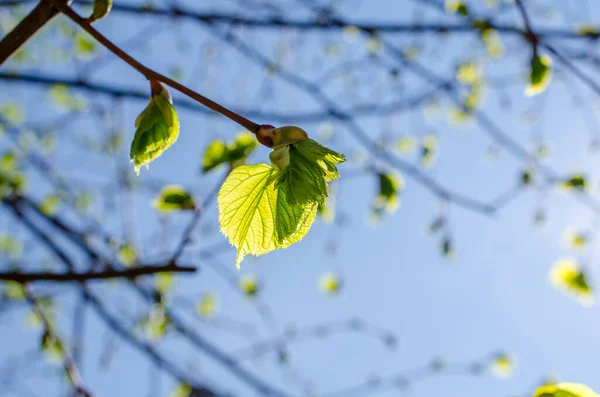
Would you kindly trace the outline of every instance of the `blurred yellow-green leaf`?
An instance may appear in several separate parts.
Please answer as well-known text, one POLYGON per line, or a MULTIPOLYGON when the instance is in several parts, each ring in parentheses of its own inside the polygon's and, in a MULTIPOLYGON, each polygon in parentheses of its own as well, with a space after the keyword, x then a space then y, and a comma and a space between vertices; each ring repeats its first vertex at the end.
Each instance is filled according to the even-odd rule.
POLYGON ((187 210, 191 210, 195 209, 195 202, 191 196, 182 186, 176 185, 168 185, 163 188, 156 199, 152 203, 153 207, 162 212, 167 212, 187 210))
POLYGON ((540 56, 536 54, 532 57, 530 65, 529 83, 526 89, 526 96, 533 96, 541 93, 546 90, 547 86, 550 84, 552 77, 552 59, 548 56, 540 56))
POLYGON ((499 353, 492 359, 491 369, 494 374, 499 377, 506 378, 511 376, 514 370, 515 364, 515 358, 509 354, 505 353, 499 353))
POLYGON ((213 317, 218 311, 219 304, 218 303, 218 296, 214 293, 210 292, 203 295, 196 305, 196 309, 198 313, 201 317, 213 317))
POLYGON ((318 283, 320 290, 326 295, 336 295, 340 292, 342 288, 342 284, 341 280, 337 274, 331 273, 324 273, 320 278, 318 283))
POLYGON ((565 383, 550 384, 544 385, 540 387, 533 393, 533 397, 599 397, 592 389, 585 385, 576 383, 569 383, 565 382, 565 383))
POLYGON ((257 295, 261 288, 260 281, 256 276, 250 275, 245 275, 239 278, 239 285, 240 289, 245 295, 249 297, 253 297, 257 295))
POLYGON ((552 285, 562 292, 578 300, 581 304, 588 305, 594 303, 595 299, 593 290, 589 283, 586 275, 574 259, 568 258, 557 260, 550 271, 549 277, 552 285))

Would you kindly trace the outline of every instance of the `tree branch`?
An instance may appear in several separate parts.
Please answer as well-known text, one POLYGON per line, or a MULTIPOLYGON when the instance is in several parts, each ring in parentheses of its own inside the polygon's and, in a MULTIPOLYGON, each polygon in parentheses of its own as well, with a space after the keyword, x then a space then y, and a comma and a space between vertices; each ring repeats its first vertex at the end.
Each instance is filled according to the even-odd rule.
MULTIPOLYGON (((10 32, 0 41, 0 67, 14 54, 47 23, 60 13, 54 5, 52 0, 41 0, 35 8, 10 32)), ((55 0, 64 2, 66 4, 67 0, 55 0)))
POLYGON ((151 265, 135 267, 130 269, 120 270, 109 270, 101 272, 92 272, 78 273, 74 272, 62 273, 50 273, 46 272, 32 273, 6 272, 0 272, 0 280, 7 281, 14 281, 22 283, 29 282, 45 281, 58 282, 83 282, 93 280, 102 280, 118 278, 133 279, 145 275, 149 275, 164 272, 195 273, 198 269, 194 267, 180 266, 172 264, 164 266, 155 266, 151 265))

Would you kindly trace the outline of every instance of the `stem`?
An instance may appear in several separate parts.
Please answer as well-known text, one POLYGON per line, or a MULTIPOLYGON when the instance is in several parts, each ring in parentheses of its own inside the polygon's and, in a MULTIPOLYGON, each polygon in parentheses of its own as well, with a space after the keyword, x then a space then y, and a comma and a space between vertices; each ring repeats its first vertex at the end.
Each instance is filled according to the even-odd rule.
POLYGON ((157 80, 179 91, 210 109, 227 117, 241 126, 255 134, 261 126, 205 97, 185 86, 149 68, 142 64, 122 50, 93 27, 84 19, 80 16, 67 4, 60 3, 60 0, 52 0, 57 8, 64 14, 74 22, 80 26, 106 48, 118 57, 142 74, 149 80, 157 80))
POLYGON ((0 280, 8 281, 25 282, 43 281, 64 282, 82 282, 92 280, 101 280, 117 278, 133 279, 140 276, 154 274, 164 272, 177 272, 192 273, 198 270, 194 267, 179 266, 171 264, 164 266, 143 266, 122 270, 111 270, 100 272, 94 272, 78 273, 74 272, 62 273, 49 273, 45 272, 35 273, 26 273, 10 272, 0 273, 0 280))
POLYGON ((31 38, 35 35, 37 31, 41 28, 58 14, 59 10, 55 7, 54 2, 58 3, 61 0, 40 0, 36 7, 10 32, 0 41, 0 67, 11 57, 31 38))

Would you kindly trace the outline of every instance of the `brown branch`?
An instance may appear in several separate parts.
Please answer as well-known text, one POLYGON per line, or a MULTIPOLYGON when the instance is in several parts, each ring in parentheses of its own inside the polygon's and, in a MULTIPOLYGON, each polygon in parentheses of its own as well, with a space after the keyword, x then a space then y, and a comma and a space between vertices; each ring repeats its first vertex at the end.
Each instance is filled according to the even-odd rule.
POLYGON ((114 54, 142 74, 149 80, 157 80, 177 90, 200 103, 208 108, 225 116, 250 131, 256 134, 260 127, 260 125, 251 121, 240 115, 226 108, 183 85, 145 66, 132 57, 113 43, 97 30, 88 23, 85 19, 80 16, 67 4, 62 4, 60 0, 52 0, 60 11, 94 37, 97 41, 114 54))
MULTIPOLYGON (((35 8, 10 32, 0 41, 0 67, 12 56, 31 38, 47 23, 60 13, 54 5, 52 0, 41 0, 35 8)), ((66 0, 56 0, 57 2, 61 1, 66 4, 66 0)))
POLYGON ((45 334, 50 338, 55 341, 56 345, 60 351, 61 358, 65 371, 76 390, 76 395, 79 395, 87 397, 92 397, 92 395, 86 388, 81 378, 78 368, 67 350, 64 343, 56 333, 51 323, 37 299, 28 286, 24 286, 24 289, 27 301, 31 304, 33 310, 44 326, 45 334))
POLYGON ((32 273, 6 272, 0 272, 0 280, 7 281, 14 281, 22 283, 29 282, 45 281, 58 282, 83 282, 93 280, 102 280, 118 278, 133 279, 140 276, 166 272, 193 273, 198 269, 194 267, 189 267, 170 264, 165 266, 141 266, 123 270, 109 270, 101 272, 92 272, 78 273, 74 272, 62 273, 50 273, 46 272, 32 273))

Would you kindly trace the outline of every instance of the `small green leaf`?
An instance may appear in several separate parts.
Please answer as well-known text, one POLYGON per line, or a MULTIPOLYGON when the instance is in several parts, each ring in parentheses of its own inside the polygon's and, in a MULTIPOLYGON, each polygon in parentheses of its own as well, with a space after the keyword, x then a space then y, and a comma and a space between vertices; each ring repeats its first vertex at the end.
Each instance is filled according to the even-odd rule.
POLYGON ((86 32, 81 32, 76 34, 74 43, 75 47, 75 52, 78 58, 87 59, 91 57, 97 48, 97 44, 90 35, 86 32))
POLYGON ((160 272, 155 275, 155 282, 156 290, 163 295, 169 292, 175 285, 175 277, 173 273, 169 272, 160 272))
POLYGON ((190 194, 182 187, 177 185, 168 185, 163 188, 157 198, 153 202, 153 206, 158 210, 162 212, 166 212, 186 210, 192 210, 196 207, 194 201, 190 194))
POLYGON ((515 366, 515 358, 507 353, 499 353, 494 357, 491 365, 491 369, 494 374, 499 377, 506 378, 511 376, 515 366))
POLYGON ((324 273, 319 280, 319 286, 322 292, 326 295, 336 295, 341 292, 342 286, 342 282, 340 278, 336 274, 332 273, 324 273))
POLYGON ((16 240, 11 236, 7 234, 0 234, 0 254, 12 259, 19 258, 23 253, 24 248, 22 243, 16 240))
POLYGON ((94 0, 93 7, 93 11, 91 16, 89 17, 88 22, 93 22, 102 19, 108 15, 112 7, 112 0, 94 0))
POLYGON ((526 96, 533 96, 541 93, 546 89, 550 82, 552 77, 552 59, 548 56, 540 56, 536 54, 531 58, 531 66, 529 78, 529 84, 526 89, 526 96))
POLYGON ((218 309, 218 298, 216 294, 212 293, 206 293, 199 301, 196 306, 196 309, 199 315, 203 317, 213 317, 217 313, 218 309))
POLYGON ((455 14, 459 14, 463 16, 468 16, 469 14, 469 10, 465 2, 460 0, 446 0, 445 3, 445 10, 449 13, 455 14))
POLYGON ((149 338, 154 341, 161 339, 171 324, 171 320, 166 314, 164 305, 160 304, 156 304, 151 308, 149 313, 140 321, 139 325, 141 325, 149 338))
POLYGON ((131 267, 135 266, 137 258, 135 248, 132 244, 127 243, 125 244, 121 244, 117 253, 117 258, 121 264, 122 264, 126 267, 131 267))
POLYGON ((540 387, 534 392, 533 397, 598 397, 598 395, 590 388, 582 384, 572 383, 559 383, 557 384, 551 384, 545 385, 540 387))
POLYGON ((176 387, 169 395, 169 397, 188 397, 192 394, 193 390, 191 386, 189 384, 185 383, 179 383, 176 387))
POLYGON ((569 177, 561 182, 560 186, 567 190, 575 190, 582 191, 586 189, 588 184, 587 185, 587 180, 585 176, 581 174, 574 174, 569 177))
POLYGON ((229 163, 233 167, 243 164, 248 156, 254 151, 257 146, 257 142, 254 136, 248 132, 242 132, 237 135, 235 140, 227 145, 223 141, 217 140, 210 143, 205 152, 203 158, 203 173, 206 173, 225 163, 229 163))
POLYGON ((63 200, 61 196, 57 194, 51 194, 44 199, 39 205, 39 209, 43 214, 51 216, 56 214, 62 204, 63 200))
POLYGON ((404 179, 399 175, 384 173, 377 173, 379 188, 378 193, 374 201, 374 210, 379 211, 384 210, 388 212, 394 212, 398 207, 400 202, 399 197, 400 192, 404 189, 404 179))
POLYGON ((241 277, 239 281, 239 286, 241 290, 245 295, 249 297, 253 297, 257 295, 261 288, 260 281, 255 276, 251 275, 246 275, 241 277))
POLYGON ((307 233, 314 220, 316 212, 316 203, 310 203, 304 206, 290 204, 285 191, 267 183, 275 171, 264 163, 259 165, 237 167, 231 172, 222 186, 218 196, 219 220, 221 231, 238 250, 236 261, 237 268, 244 256, 250 254, 257 256, 265 254, 279 248, 285 248, 292 244, 301 240, 307 233))
POLYGON ((3 297, 9 300, 24 300, 26 297, 26 292, 23 284, 13 281, 4 281, 3 293, 3 297))
POLYGON ((135 174, 139 174, 140 167, 144 165, 148 166, 150 162, 161 156, 165 150, 171 146, 177 139, 179 135, 179 121, 168 92, 164 89, 161 93, 154 94, 145 110, 138 117, 135 124, 137 128, 131 147, 130 155, 130 159, 134 164, 135 174))
POLYGON ((574 259, 560 259, 554 264, 550 272, 550 281, 554 287, 567 294, 572 296, 578 300, 581 304, 586 305, 592 304, 595 300, 593 291, 589 283, 586 275, 574 259))
POLYGON ((204 154, 203 161, 203 173, 206 173, 217 167, 222 164, 228 161, 228 150, 226 144, 222 141, 217 140, 210 143, 206 150, 204 154))

